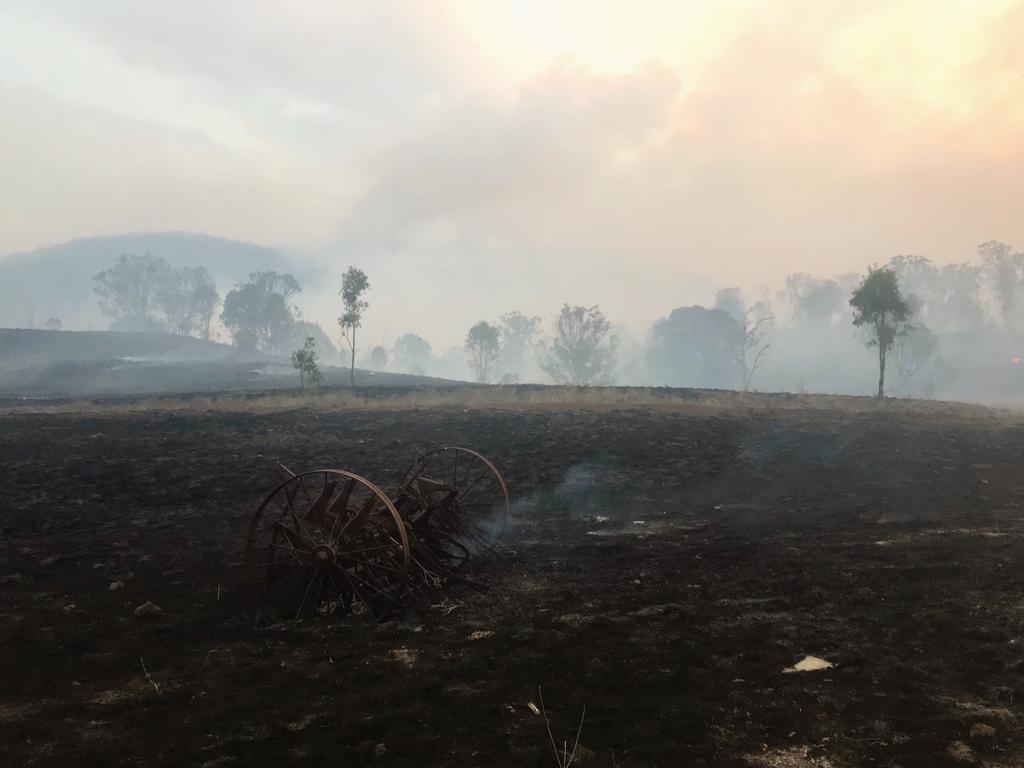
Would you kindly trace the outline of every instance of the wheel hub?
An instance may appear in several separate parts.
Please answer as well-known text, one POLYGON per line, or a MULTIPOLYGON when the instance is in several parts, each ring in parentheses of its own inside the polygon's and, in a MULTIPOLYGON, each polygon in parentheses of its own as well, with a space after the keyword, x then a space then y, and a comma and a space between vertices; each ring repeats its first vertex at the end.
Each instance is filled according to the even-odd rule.
POLYGON ((312 556, 314 565, 328 565, 335 562, 336 558, 336 554, 334 550, 330 545, 324 544, 320 544, 313 549, 312 556))

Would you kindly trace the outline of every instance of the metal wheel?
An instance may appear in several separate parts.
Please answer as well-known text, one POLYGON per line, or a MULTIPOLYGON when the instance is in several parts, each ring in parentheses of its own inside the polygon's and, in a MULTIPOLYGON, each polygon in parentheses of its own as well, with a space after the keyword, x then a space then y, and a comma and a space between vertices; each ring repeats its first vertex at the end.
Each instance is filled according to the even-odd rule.
POLYGON ((504 479, 492 463, 479 453, 462 447, 443 447, 416 457, 402 484, 402 492, 415 502, 413 511, 406 513, 406 506, 413 506, 406 502, 403 510, 414 534, 453 568, 463 566, 471 556, 485 555, 493 550, 507 526, 510 515, 510 498, 504 479))
POLYGON ((378 618, 397 605, 405 587, 410 560, 410 543, 404 523, 392 502, 377 486, 362 477, 343 470, 318 470, 289 476, 266 497, 253 516, 247 539, 245 567, 257 573, 257 590, 262 603, 286 618, 350 611, 354 603, 361 603, 378 618))

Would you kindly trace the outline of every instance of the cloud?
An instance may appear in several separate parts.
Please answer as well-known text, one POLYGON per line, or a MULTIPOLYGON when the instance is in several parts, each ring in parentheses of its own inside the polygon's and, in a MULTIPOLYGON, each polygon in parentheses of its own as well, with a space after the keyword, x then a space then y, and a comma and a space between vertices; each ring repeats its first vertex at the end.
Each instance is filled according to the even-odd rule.
POLYGON ((32 89, 0 87, 0 113, 5 114, 0 152, 0 231, 15 233, 24 245, 41 245, 68 239, 72 236, 144 231, 186 230, 222 233, 239 239, 278 243, 292 243, 310 218, 330 219, 338 207, 322 193, 333 184, 316 166, 278 146, 271 150, 241 149, 218 142, 199 132, 170 128, 55 99, 32 89))

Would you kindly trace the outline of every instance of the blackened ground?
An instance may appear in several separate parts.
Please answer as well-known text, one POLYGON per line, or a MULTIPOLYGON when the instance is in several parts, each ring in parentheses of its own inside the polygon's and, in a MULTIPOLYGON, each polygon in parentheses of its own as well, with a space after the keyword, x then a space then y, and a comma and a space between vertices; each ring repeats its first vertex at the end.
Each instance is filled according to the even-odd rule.
POLYGON ((674 766, 1021 765, 1024 760, 1024 542, 1021 420, 998 413, 797 409, 748 411, 692 407, 672 410, 384 410, 357 412, 8 414, 0 418, 0 742, 8 765, 224 765, 553 766, 548 730, 530 705, 545 703, 555 740, 571 742, 586 706, 576 766, 674 766), (492 585, 486 594, 455 587, 381 625, 359 615, 258 629, 241 606, 237 568, 249 514, 276 479, 276 461, 297 468, 343 467, 387 484, 399 479, 414 446, 467 445, 488 454, 506 475, 515 501, 515 519, 501 552, 477 574, 492 585), (832 670, 790 674, 781 672, 808 654, 833 662, 832 670), (149 620, 133 614, 147 600, 162 610, 149 620))

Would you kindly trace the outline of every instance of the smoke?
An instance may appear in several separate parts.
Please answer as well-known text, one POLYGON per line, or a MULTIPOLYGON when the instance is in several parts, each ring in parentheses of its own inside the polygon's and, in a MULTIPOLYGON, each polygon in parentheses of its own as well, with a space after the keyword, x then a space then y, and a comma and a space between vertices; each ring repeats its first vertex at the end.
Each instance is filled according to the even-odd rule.
MULTIPOLYGON (((913 2, 803 5, 783 0, 731 12, 729 28, 687 66, 657 48, 645 64, 609 67, 593 50, 556 58, 525 76, 502 73, 488 55, 489 44, 432 4, 358 3, 344 10, 315 1, 296 14, 269 3, 226 2, 217 6, 98 3, 83 7, 45 2, 4 12, 0 106, 9 116, 0 145, 0 252, 97 233, 180 229, 303 248, 318 271, 301 297, 307 319, 333 325, 338 274, 351 262, 366 269, 374 288, 365 333, 376 341, 414 330, 442 349, 460 343, 469 324, 514 309, 548 318, 562 302, 599 305, 640 337, 654 320, 725 285, 755 286, 792 271, 838 274, 905 252, 925 253, 940 262, 961 259, 988 236, 1021 242, 1016 170, 1024 160, 1024 64, 1013 34, 1024 19, 1024 4, 978 6, 969 12, 913 2), (458 296, 458 311, 428 311, 458 296)), ((667 7, 635 10, 651 39, 675 18, 667 7)))

